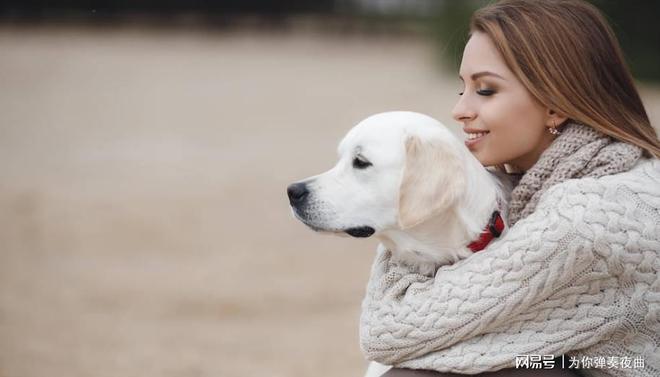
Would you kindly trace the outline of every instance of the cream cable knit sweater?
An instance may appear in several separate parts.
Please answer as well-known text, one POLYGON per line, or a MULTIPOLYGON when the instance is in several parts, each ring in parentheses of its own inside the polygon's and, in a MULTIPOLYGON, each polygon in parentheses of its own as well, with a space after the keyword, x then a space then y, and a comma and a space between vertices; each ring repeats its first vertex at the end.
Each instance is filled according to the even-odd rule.
POLYGON ((441 267, 434 278, 418 275, 390 261, 390 253, 380 247, 373 266, 363 305, 360 327, 361 346, 368 359, 402 367, 472 374, 515 366, 515 355, 538 354, 542 355, 644 357, 644 369, 582 369, 587 376, 660 376, 660 161, 641 159, 631 171, 594 178, 570 179, 548 188, 540 198, 533 212, 516 223, 503 238, 490 245, 487 249, 455 264, 441 267))

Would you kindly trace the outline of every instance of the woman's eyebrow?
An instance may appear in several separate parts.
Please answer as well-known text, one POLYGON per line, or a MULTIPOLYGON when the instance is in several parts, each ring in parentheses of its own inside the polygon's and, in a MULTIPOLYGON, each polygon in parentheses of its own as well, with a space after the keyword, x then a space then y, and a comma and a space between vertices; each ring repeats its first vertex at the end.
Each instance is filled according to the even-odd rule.
MULTIPOLYGON (((505 80, 503 77, 493 72, 487 71, 483 71, 472 74, 470 77, 473 81, 481 77, 486 76, 492 76, 505 80)), ((462 81, 464 79, 459 75, 459 77, 462 81)))

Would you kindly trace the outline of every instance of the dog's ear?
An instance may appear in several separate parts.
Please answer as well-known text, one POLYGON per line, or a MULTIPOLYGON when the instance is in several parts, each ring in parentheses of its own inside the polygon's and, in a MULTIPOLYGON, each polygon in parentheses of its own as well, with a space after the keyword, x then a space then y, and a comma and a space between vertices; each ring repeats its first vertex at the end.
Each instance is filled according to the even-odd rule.
POLYGON ((406 160, 399 192, 399 226, 403 229, 412 227, 452 207, 464 192, 465 186, 464 172, 457 152, 451 150, 450 146, 440 141, 423 142, 419 137, 411 136, 406 139, 406 160))

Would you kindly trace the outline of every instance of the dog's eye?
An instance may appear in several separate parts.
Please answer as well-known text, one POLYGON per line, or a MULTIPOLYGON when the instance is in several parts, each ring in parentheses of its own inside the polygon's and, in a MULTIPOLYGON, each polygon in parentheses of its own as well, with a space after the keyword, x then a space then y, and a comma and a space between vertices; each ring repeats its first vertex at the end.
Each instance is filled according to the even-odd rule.
POLYGON ((369 162, 361 159, 357 157, 355 158, 354 158, 352 162, 353 168, 360 169, 364 169, 373 165, 369 162))

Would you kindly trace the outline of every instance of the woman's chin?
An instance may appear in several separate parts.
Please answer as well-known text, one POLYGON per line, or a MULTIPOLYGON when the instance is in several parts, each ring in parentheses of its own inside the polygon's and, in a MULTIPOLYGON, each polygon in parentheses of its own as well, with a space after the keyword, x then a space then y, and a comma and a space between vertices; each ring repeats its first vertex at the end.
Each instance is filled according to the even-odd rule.
POLYGON ((486 153, 482 150, 478 149, 476 150, 471 151, 474 156, 483 166, 487 167, 496 165, 497 163, 493 161, 493 159, 486 153))

